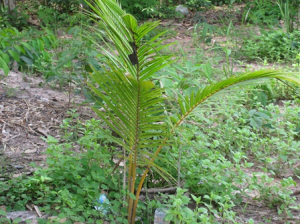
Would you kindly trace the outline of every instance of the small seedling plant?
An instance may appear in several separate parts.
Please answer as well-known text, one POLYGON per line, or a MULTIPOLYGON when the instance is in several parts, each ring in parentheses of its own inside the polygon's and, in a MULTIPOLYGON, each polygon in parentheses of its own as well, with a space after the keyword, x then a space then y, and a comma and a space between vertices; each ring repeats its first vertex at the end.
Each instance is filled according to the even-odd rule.
POLYGON ((293 82, 296 84, 300 83, 296 77, 276 71, 261 71, 243 74, 239 76, 232 76, 225 80, 211 84, 196 90, 187 95, 178 95, 178 110, 168 112, 164 107, 165 98, 163 94, 163 89, 152 82, 155 73, 173 62, 171 55, 160 55, 159 51, 169 46, 169 44, 163 44, 163 39, 159 38, 163 33, 157 35, 150 40, 144 41, 142 37, 159 25, 159 22, 150 22, 139 25, 133 16, 124 12, 118 3, 113 0, 99 0, 89 5, 93 11, 90 15, 99 26, 103 28, 108 38, 104 40, 105 46, 99 46, 106 57, 104 72, 94 69, 90 76, 93 81, 89 85, 93 92, 103 100, 98 102, 102 109, 93 108, 99 116, 118 136, 108 135, 106 136, 127 151, 125 158, 129 162, 128 174, 126 179, 128 192, 127 200, 128 206, 128 223, 135 223, 137 207, 141 190, 150 168, 155 168, 161 173, 168 177, 168 173, 155 166, 154 162, 167 145, 171 144, 177 128, 194 112, 196 108, 209 98, 226 89, 238 83, 265 78, 276 78, 293 82), (140 179, 137 172, 142 164, 147 166, 140 179))

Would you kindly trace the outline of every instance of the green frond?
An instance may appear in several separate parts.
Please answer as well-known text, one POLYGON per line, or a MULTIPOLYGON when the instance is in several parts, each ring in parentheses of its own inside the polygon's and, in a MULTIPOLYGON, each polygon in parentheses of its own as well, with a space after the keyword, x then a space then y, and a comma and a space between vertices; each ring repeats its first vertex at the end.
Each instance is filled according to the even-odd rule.
POLYGON ((107 0, 98 0, 93 3, 88 3, 95 13, 88 13, 94 20, 104 31, 101 31, 96 28, 92 28, 101 36, 103 32, 104 32, 107 39, 101 38, 105 43, 105 47, 98 44, 99 47, 106 58, 109 65, 119 69, 122 69, 123 73, 127 73, 136 78, 141 78, 144 80, 151 77, 155 72, 171 63, 170 58, 159 54, 159 51, 171 45, 172 43, 165 45, 160 43, 164 40, 157 40, 163 33, 157 35, 148 41, 143 41, 143 38, 151 31, 159 25, 159 21, 153 22, 148 22, 140 26, 138 26, 136 19, 131 15, 123 11, 117 1, 107 0), (137 56, 137 61, 139 65, 138 69, 129 56, 133 54, 137 56))
POLYGON ((254 72, 246 73, 239 76, 233 76, 225 80, 206 86, 196 92, 192 92, 190 96, 186 96, 178 99, 178 103, 180 107, 181 113, 177 115, 179 119, 174 127, 176 127, 188 116, 193 112, 196 107, 197 107, 206 100, 211 97, 219 93, 224 92, 222 91, 238 84, 247 84, 250 80, 253 84, 253 81, 274 78, 291 82, 295 84, 300 85, 300 79, 296 77, 291 74, 279 71, 273 70, 261 70, 254 72))
POLYGON ((138 83, 135 79, 128 78, 117 72, 106 71, 104 75, 95 70, 91 77, 94 83, 96 83, 100 87, 96 88, 93 84, 89 84, 94 93, 103 100, 102 109, 95 109, 96 112, 105 123, 126 142, 126 149, 130 151, 135 143, 138 142, 138 147, 141 148, 153 146, 159 143, 154 141, 151 139, 155 137, 161 138, 167 136, 168 128, 163 122, 165 117, 160 115, 163 110, 161 106, 164 100, 161 89, 156 88, 152 82, 148 81, 142 81, 138 83))
MULTIPOLYGON (((156 171, 163 179, 171 185, 173 182, 173 184, 177 182, 177 180, 163 168, 154 163, 149 159, 147 158, 152 158, 153 156, 153 154, 152 154, 147 151, 146 151, 144 152, 143 153, 144 156, 143 156, 138 159, 139 164, 141 164, 141 166, 146 166, 150 167, 156 171)), ((161 161, 168 165, 174 167, 172 168, 177 169, 176 164, 170 162, 163 158, 160 158, 161 161)))
POLYGON ((145 23, 139 26, 135 18, 131 15, 122 10, 118 2, 113 0, 97 0, 92 3, 88 3, 94 12, 89 14, 100 27, 93 29, 101 36, 105 32, 104 45, 97 45, 106 58, 103 74, 95 70, 91 76, 92 80, 89 84, 90 87, 97 96, 103 100, 97 104, 103 105, 101 109, 94 109, 102 120, 123 140, 127 150, 135 154, 140 148, 156 146, 159 144, 159 140, 153 142, 153 138, 163 139, 169 134, 168 128, 164 123, 165 119, 164 108, 161 106, 164 100, 161 89, 155 87, 150 78, 159 70, 172 62, 171 57, 162 55, 159 52, 163 49, 168 47, 173 43, 163 46, 161 37, 163 33, 157 35, 150 40, 143 41, 145 36, 159 25, 159 21, 145 23))
MULTIPOLYGON (((147 34, 158 26, 159 26, 160 22, 161 21, 157 21, 153 22, 148 22, 140 26, 138 30, 137 31, 137 37, 136 41, 138 42, 142 40, 143 36, 144 38, 146 34, 147 36, 147 34)), ((154 37, 151 41, 153 42, 155 39, 154 37)), ((158 34, 157 37, 158 39, 158 34)))

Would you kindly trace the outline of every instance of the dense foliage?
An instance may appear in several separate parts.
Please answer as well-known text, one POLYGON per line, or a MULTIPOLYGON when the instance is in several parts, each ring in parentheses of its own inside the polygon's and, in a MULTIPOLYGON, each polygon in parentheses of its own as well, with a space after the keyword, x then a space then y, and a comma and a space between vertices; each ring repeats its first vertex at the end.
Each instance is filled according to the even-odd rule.
POLYGON ((259 36, 254 37, 252 40, 245 40, 244 45, 243 52, 245 56, 252 60, 259 58, 275 61, 284 60, 288 60, 296 57, 298 54, 300 46, 299 38, 300 38, 300 31, 295 31, 292 33, 287 33, 280 30, 276 30, 273 32, 264 32, 259 36))

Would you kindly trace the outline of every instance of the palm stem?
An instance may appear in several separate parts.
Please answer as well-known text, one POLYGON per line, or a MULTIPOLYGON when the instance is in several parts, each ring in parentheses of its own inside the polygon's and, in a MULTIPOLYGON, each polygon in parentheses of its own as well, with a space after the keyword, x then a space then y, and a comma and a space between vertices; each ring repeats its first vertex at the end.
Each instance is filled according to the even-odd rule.
MULTIPOLYGON (((140 98, 141 90, 139 74, 139 61, 137 61, 137 74, 136 74, 138 86, 137 87, 137 98, 136 117, 135 138, 135 142, 133 147, 130 153, 130 166, 128 182, 128 189, 131 194, 134 195, 135 186, 136 178, 137 158, 137 151, 139 142, 139 132, 140 112, 140 98)), ((127 198, 128 204, 128 222, 131 223, 135 223, 135 215, 134 202, 137 201, 137 198, 134 200, 131 195, 128 195, 128 200, 127 198)), ((134 35, 133 38, 134 40, 134 35)), ((135 44, 135 39, 134 42, 135 44)))

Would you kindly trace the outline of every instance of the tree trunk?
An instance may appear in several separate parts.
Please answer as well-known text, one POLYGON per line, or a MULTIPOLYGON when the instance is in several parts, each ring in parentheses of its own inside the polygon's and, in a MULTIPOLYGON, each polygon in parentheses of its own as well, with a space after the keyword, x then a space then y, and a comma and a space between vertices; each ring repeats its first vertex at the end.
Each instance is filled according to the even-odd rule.
POLYGON ((8 7, 8 10, 9 12, 15 8, 16 4, 16 0, 0 0, 0 5, 3 5, 4 7, 8 7))

